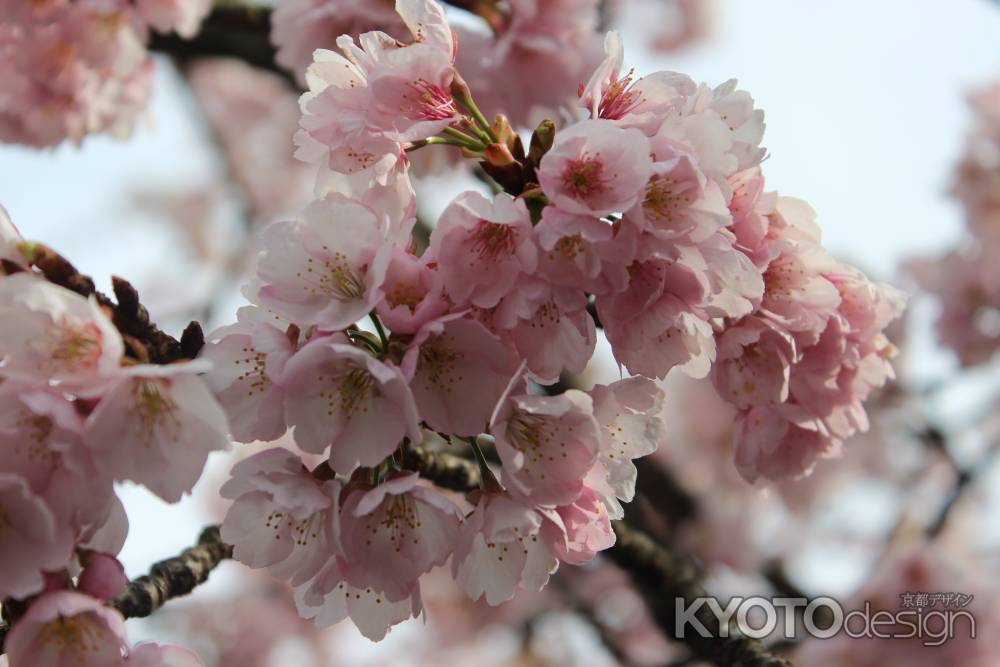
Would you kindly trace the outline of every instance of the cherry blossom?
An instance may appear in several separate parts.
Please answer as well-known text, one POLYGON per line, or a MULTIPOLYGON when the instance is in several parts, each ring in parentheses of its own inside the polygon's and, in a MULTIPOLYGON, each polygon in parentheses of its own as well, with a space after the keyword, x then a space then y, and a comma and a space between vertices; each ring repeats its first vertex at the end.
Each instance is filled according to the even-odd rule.
POLYGON ((410 384, 419 415, 430 427, 441 433, 466 437, 478 435, 484 431, 496 405, 517 368, 517 359, 512 349, 475 320, 449 316, 427 323, 415 337, 403 361, 402 370, 412 377, 410 384))
POLYGON ((267 322, 255 322, 251 320, 221 328, 213 333, 201 356, 212 363, 212 369, 205 377, 205 381, 215 394, 226 413, 232 437, 239 442, 250 442, 256 440, 274 441, 286 431, 282 387, 276 383, 294 350, 294 346, 287 333, 267 322))
POLYGON ((370 489, 349 490, 342 508, 340 526, 346 581, 356 588, 370 587, 383 593, 390 602, 410 599, 419 583, 419 577, 437 566, 443 565, 452 553, 461 513, 457 506, 433 488, 420 485, 418 474, 404 474, 370 489))
POLYGON ((330 465, 340 474, 349 474, 359 466, 374 466, 394 452, 405 436, 415 443, 422 441, 415 402, 403 372, 397 367, 384 363, 361 349, 347 344, 339 337, 315 339, 298 351, 287 363, 281 382, 286 388, 286 421, 293 429, 294 441, 307 452, 321 453, 329 447, 330 465))
POLYGON ((596 385, 588 392, 592 399, 594 415, 601 429, 599 456, 603 485, 607 485, 607 492, 601 495, 611 517, 617 519, 623 517, 624 511, 619 501, 631 502, 634 496, 637 473, 633 460, 654 453, 664 437, 663 406, 664 392, 652 381, 639 375, 607 385, 596 385))
POLYGON ((65 591, 58 591, 45 594, 32 603, 25 615, 11 629, 5 643, 8 660, 11 667, 61 667, 72 664, 87 667, 116 667, 124 664, 122 656, 128 645, 125 633, 124 620, 119 612, 105 605, 103 601, 80 593, 65 591))
POLYGON ((234 500, 222 525, 222 538, 234 546, 234 558, 253 568, 266 567, 275 578, 291 580, 294 586, 314 577, 337 547, 339 530, 338 520, 340 484, 333 480, 324 482, 313 478, 298 456, 283 448, 272 448, 236 463, 231 473, 231 478, 220 489, 221 496, 234 500))
POLYGON ((483 494, 473 512, 461 524, 452 561, 452 572, 458 586, 474 601, 484 597, 487 603, 494 606, 511 599, 518 588, 537 591, 541 590, 558 567, 559 561, 550 541, 542 533, 547 527, 547 515, 504 494, 483 494))
POLYGON ((378 300, 392 249, 384 243, 385 232, 376 214, 362 204, 335 193, 309 205, 298 221, 273 223, 262 234, 263 250, 258 259, 258 275, 263 284, 259 292, 259 299, 268 309, 300 325, 318 325, 331 330, 346 327, 372 310, 378 300))
POLYGON ((557 133, 555 144, 542 160, 538 173, 539 183, 555 206, 569 213, 599 216, 627 210, 637 203, 651 174, 652 164, 650 141, 637 130, 620 128, 610 121, 598 119, 579 122, 557 133))
POLYGON ((208 366, 198 361, 161 366, 137 365, 123 370, 88 418, 83 435, 86 445, 100 455, 106 470, 118 480, 131 480, 142 484, 169 502, 176 502, 191 489, 199 478, 209 453, 229 449, 225 414, 199 375, 208 366))
POLYGON ((27 482, 17 475, 0 471, 0 548, 5 566, 0 573, 0 595, 22 598, 40 591, 44 584, 43 571, 57 571, 68 564, 72 555, 72 534, 68 526, 59 523, 46 503, 33 493, 27 482))
POLYGON ((458 304, 470 304, 483 308, 492 308, 513 289, 522 275, 533 273, 537 265, 537 250, 532 241, 530 218, 524 202, 502 193, 492 202, 478 193, 467 192, 456 198, 443 213, 431 235, 429 252, 435 260, 449 299, 458 304))
POLYGON ((521 382, 516 376, 498 405, 491 422, 491 431, 496 438, 497 451, 503 464, 503 482, 510 488, 539 504, 571 503, 582 492, 584 475, 596 459, 600 444, 600 428, 594 417, 592 399, 582 391, 570 390, 558 396, 536 396, 518 393, 521 382))
POLYGON ((105 382, 118 368, 123 352, 122 338, 97 303, 68 290, 36 278, 27 273, 19 273, 0 280, 0 319, 13 325, 0 329, 0 353, 3 357, 4 376, 40 382, 53 381, 67 384, 86 391, 89 385, 105 382))

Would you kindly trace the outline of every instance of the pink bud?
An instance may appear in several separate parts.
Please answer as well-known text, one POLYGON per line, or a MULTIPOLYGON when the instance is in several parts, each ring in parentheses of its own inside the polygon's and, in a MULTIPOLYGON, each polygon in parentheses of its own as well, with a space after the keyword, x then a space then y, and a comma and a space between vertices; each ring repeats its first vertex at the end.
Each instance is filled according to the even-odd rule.
POLYGON ((128 583, 122 564, 113 555, 95 552, 91 552, 85 558, 86 564, 78 582, 79 589, 93 596, 106 600, 110 600, 121 594, 125 589, 128 583))

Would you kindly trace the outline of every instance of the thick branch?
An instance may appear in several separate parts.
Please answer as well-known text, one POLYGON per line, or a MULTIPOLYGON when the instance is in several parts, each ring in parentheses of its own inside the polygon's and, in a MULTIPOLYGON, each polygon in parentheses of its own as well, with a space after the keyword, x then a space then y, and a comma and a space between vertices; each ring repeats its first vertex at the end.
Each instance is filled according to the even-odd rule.
POLYGON ((292 73, 277 64, 275 60, 276 49, 269 41, 271 8, 259 7, 224 6, 215 8, 203 23, 199 32, 189 40, 173 34, 153 34, 149 44, 150 49, 170 56, 182 66, 196 59, 210 57, 230 57, 239 59, 251 65, 280 74, 295 88, 299 87, 292 73))
POLYGON ((186 549, 178 556, 161 561, 152 566, 150 573, 131 582, 125 592, 111 603, 127 618, 145 617, 150 615, 168 601, 188 594, 197 586, 206 581, 210 573, 224 560, 232 557, 232 547, 222 542, 219 526, 209 526, 203 530, 196 545, 186 549))
MULTIPOLYGON (((667 635, 676 639, 677 601, 682 600, 689 604, 697 598, 707 596, 700 583, 701 574, 688 558, 654 542, 651 538, 622 521, 613 522, 617 543, 604 554, 628 573, 648 604, 657 622, 667 635)), ((730 624, 727 638, 720 637, 720 621, 706 605, 702 605, 695 616, 711 635, 705 638, 693 627, 687 626, 682 640, 694 655, 721 667, 791 667, 789 662, 768 652, 761 642, 742 635, 736 626, 730 624)))

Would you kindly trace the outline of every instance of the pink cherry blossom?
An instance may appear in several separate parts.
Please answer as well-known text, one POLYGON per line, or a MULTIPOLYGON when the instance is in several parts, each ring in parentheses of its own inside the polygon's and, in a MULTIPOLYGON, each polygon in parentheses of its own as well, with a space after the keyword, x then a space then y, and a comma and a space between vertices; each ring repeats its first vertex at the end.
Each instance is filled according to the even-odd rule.
POLYGON ((564 541, 555 541, 556 552, 560 560, 575 565, 591 561, 597 553, 614 545, 616 539, 611 524, 607 507, 599 495, 592 489, 585 486, 581 494, 570 504, 557 507, 556 511, 563 524, 566 536, 564 541))
POLYGON ((60 523, 46 503, 32 491, 26 480, 17 475, 5 471, 0 473, 0 540, 0 552, 4 565, 0 572, 0 594, 4 597, 24 598, 41 590, 44 583, 43 572, 62 569, 68 565, 72 556, 72 533, 69 526, 60 523))
POLYGON ((12 628, 5 642, 5 648, 10 667, 120 667, 123 663, 123 653, 128 645, 125 635, 124 620, 119 612, 105 605, 103 601, 76 592, 58 591, 45 594, 33 602, 25 614, 12 628))
POLYGON ((450 90, 453 77, 454 41, 442 8, 429 0, 416 0, 398 3, 397 10, 412 32, 414 43, 404 45, 382 32, 370 32, 359 36, 357 45, 349 35, 338 38, 337 43, 344 55, 320 49, 314 55, 314 61, 305 74, 310 89, 301 100, 303 112, 302 131, 334 151, 352 142, 365 142, 365 135, 397 142, 413 141, 433 136, 460 118, 450 90))
POLYGON ((331 330, 341 329, 353 323, 371 311, 379 299, 391 251, 384 241, 385 231, 375 213, 365 206, 338 194, 331 194, 307 207, 298 221, 274 223, 262 233, 263 249, 258 259, 258 275, 263 283, 258 296, 268 309, 300 325, 318 325, 331 330))
POLYGON ((717 339, 718 355, 713 371, 713 378, 716 388, 727 401, 740 408, 749 407, 753 405, 780 404, 788 400, 791 367, 798 357, 795 339, 786 330, 767 319, 748 317, 723 332, 717 339))
POLYGON ((477 321, 449 316, 429 323, 415 336, 401 366, 405 374, 412 377, 410 384, 420 417, 431 428, 444 434, 466 437, 478 435, 484 431, 496 405, 517 368, 517 360, 512 349, 477 321))
POLYGON ((791 422, 774 408, 764 406, 752 408, 738 416, 734 455, 737 469, 744 478, 751 482, 762 476, 768 479, 774 480, 798 477, 808 473, 820 457, 833 455, 838 452, 840 444, 838 440, 814 428, 806 428, 791 422))
POLYGON ((4 471, 15 473, 27 481, 34 492, 40 495, 57 515, 77 529, 88 523, 104 521, 112 493, 110 476, 101 473, 94 456, 82 443, 81 435, 83 420, 77 409, 77 403, 56 388, 8 379, 0 384, 0 448, 4 456, 4 471))
POLYGON ((287 333, 267 322, 244 321, 215 331, 210 337, 200 356, 213 364, 204 378, 226 413, 232 437, 238 442, 269 441, 279 438, 286 430, 284 415, 284 390, 277 382, 294 350, 287 333))
POLYGON ((539 182, 552 203, 562 210, 572 213, 600 216, 628 210, 638 202, 652 171, 652 161, 649 140, 636 129, 621 129, 609 120, 598 119, 579 122, 558 132, 553 146, 542 159, 538 172, 539 182))
POLYGON ((607 32, 604 43, 606 57, 580 92, 581 102, 590 112, 592 118, 602 118, 614 121, 622 127, 635 127, 648 136, 654 134, 668 114, 678 107, 683 107, 687 97, 691 96, 696 90, 694 82, 685 75, 672 72, 660 71, 633 81, 634 71, 622 72, 624 57, 624 47, 620 36, 616 31, 607 32))
POLYGON ((427 263, 411 253, 399 248, 394 248, 387 270, 382 289, 384 296, 377 306, 377 313, 385 325, 396 334, 414 334, 429 322, 445 314, 450 307, 444 296, 444 287, 441 283, 440 273, 430 268, 427 263))
POLYGON ((629 289, 616 295, 601 296, 596 299, 597 310, 616 359, 632 373, 661 378, 676 365, 695 378, 706 375, 715 356, 713 330, 703 307, 708 297, 708 289, 699 273, 683 263, 660 259, 652 259, 629 266, 629 289))
POLYGON ((495 436, 497 451, 503 464, 502 480, 508 488, 538 504, 572 503, 582 490, 583 477, 596 460, 600 445, 600 428, 594 417, 592 399, 579 390, 569 390, 558 396, 537 396, 518 393, 523 381, 515 377, 498 405, 491 422, 491 433, 495 436))
POLYGON ((643 197, 639 204, 627 213, 628 219, 638 224, 641 229, 660 239, 684 239, 693 243, 703 242, 721 229, 733 223, 723 192, 715 182, 709 180, 700 170, 694 157, 685 147, 669 141, 663 142, 658 140, 653 145, 655 160, 651 177, 646 185, 643 197))
POLYGON ((228 450, 226 415, 198 374, 209 368, 204 362, 186 362, 160 366, 138 365, 123 369, 88 419, 84 431, 84 440, 88 447, 101 456, 102 466, 118 480, 131 480, 144 485, 167 502, 178 502, 183 494, 189 492, 199 478, 210 452, 228 450))
POLYGON ((463 592, 474 601, 484 597, 487 603, 494 606, 511 599, 518 589, 540 591, 558 567, 559 561, 551 544, 542 533, 546 528, 547 518, 537 510, 506 495, 489 493, 482 495, 474 511, 464 519, 460 528, 452 561, 452 575, 463 592))
POLYGON ((467 192, 458 196, 443 213, 431 235, 429 251, 434 259, 449 298, 458 305, 471 304, 483 308, 491 308, 513 289, 521 276, 531 274, 537 266, 537 250, 533 244, 530 219, 525 203, 506 194, 499 194, 492 202, 476 192, 467 192))
POLYGON ((381 641, 393 626, 424 613, 418 586, 410 596, 398 601, 389 601, 383 592, 370 586, 356 587, 347 582, 346 566, 341 558, 331 558, 318 575, 311 581, 296 589, 295 601, 299 612, 304 618, 312 619, 317 627, 325 628, 350 618, 362 635, 372 641, 381 641))
POLYGON ((221 496, 235 500, 227 513, 221 529, 222 539, 234 546, 234 558, 253 568, 267 568, 275 578, 290 580, 294 586, 313 578, 338 547, 338 521, 340 484, 333 480, 323 482, 314 478, 298 456, 283 448, 272 448, 238 462, 233 468, 230 479, 220 490, 221 496))
POLYGON ((5 376, 40 382, 54 381, 85 390, 91 385, 104 382, 117 370, 123 354, 123 339, 93 298, 89 300, 75 293, 25 273, 19 273, 0 280, 0 319, 10 325, 0 328, 0 355, 4 359, 3 371, 5 376))
POLYGON ((87 554, 84 558, 84 568, 78 580, 78 586, 79 590, 102 600, 112 600, 122 593, 130 581, 125 574, 124 567, 112 554, 93 552, 87 554))
POLYGON ((359 3, 346 0, 283 0, 276 4, 271 23, 271 41, 278 47, 277 62, 292 71, 304 82, 304 72, 311 63, 316 49, 325 47, 335 36, 343 34, 356 35, 376 28, 401 38, 405 33, 404 24, 389 2, 359 3))
POLYGON ((340 474, 349 474, 359 466, 374 466, 393 453, 405 437, 416 443, 422 441, 414 399, 401 369, 378 360, 363 350, 341 342, 342 337, 315 339, 297 352, 287 364, 281 382, 286 388, 286 420, 294 429, 295 442, 306 451, 319 454, 329 447, 330 465, 340 474))
POLYGON ((702 171, 726 190, 728 178, 736 173, 753 167, 760 163, 766 151, 760 145, 764 130, 764 113, 754 107, 753 99, 748 92, 736 89, 736 80, 730 80, 713 89, 702 83, 687 100, 684 108, 668 116, 657 133, 657 138, 677 141, 690 147, 695 155, 702 171))
POLYGON ((511 338, 519 355, 525 359, 530 374, 541 382, 548 384, 556 381, 563 372, 579 373, 584 370, 594 351, 597 337, 595 324, 586 309, 587 303, 586 295, 578 289, 555 287, 537 280, 522 290, 517 308, 518 319, 511 331, 511 338))
POLYGON ((419 585, 419 577, 437 566, 443 565, 452 553, 462 512, 452 502, 431 487, 418 484, 418 474, 404 474, 379 484, 373 488, 349 491, 344 501, 341 514, 341 541, 347 581, 356 588, 370 587, 383 593, 387 599, 394 602, 410 598, 419 585))
POLYGON ((599 454, 601 485, 607 487, 602 497, 611 518, 619 519, 625 514, 620 502, 631 502, 634 496, 637 473, 633 460, 654 453, 665 436, 663 414, 663 391, 652 381, 639 375, 607 385, 596 385, 588 392, 592 399, 594 415, 601 429, 599 454))
POLYGON ((125 3, 113 2, 87 7, 79 3, 47 3, 44 8, 5 9, 4 29, 0 34, 0 77, 5 82, 4 94, 0 96, 0 140, 42 147, 55 145, 67 139, 79 144, 87 134, 102 132, 121 138, 129 135, 150 98, 153 62, 143 47, 146 27, 125 3))

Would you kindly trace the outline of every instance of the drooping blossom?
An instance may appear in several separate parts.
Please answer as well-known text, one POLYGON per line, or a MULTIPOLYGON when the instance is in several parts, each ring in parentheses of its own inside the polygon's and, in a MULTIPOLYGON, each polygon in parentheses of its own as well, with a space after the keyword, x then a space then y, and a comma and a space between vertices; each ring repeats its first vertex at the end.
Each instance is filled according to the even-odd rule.
POLYGON ((234 558, 252 568, 266 568, 276 578, 291 581, 295 586, 311 579, 338 548, 340 484, 334 480, 322 481, 313 477, 298 456, 282 447, 265 450, 236 464, 231 472, 231 478, 220 489, 221 496, 234 500, 221 527, 221 538, 234 547, 234 558))
POLYGON ((255 440, 273 441, 286 431, 284 412, 284 390, 277 382, 294 350, 294 346, 287 333, 266 321, 254 321, 253 315, 246 315, 246 320, 217 330, 211 334, 200 356, 212 363, 211 369, 205 376, 205 380, 226 412, 232 437, 239 442, 251 442, 255 440))
POLYGON ((503 464, 502 482, 509 488, 538 504, 571 504, 583 489, 583 477, 596 460, 600 446, 600 428, 594 417, 592 399, 579 390, 569 390, 558 396, 538 396, 519 393, 524 382, 515 377, 498 405, 491 422, 491 431, 496 439, 497 452, 503 464))
POLYGON ((136 365, 121 370, 116 380, 87 419, 83 435, 86 445, 101 457, 102 465, 116 480, 131 480, 142 484, 168 502, 175 502, 192 489, 202 472, 209 453, 228 449, 227 424, 224 412, 199 374, 207 369, 207 364, 195 361, 165 365, 136 365))
POLYGON ((475 320, 449 316, 429 323, 417 333, 403 361, 403 372, 412 377, 410 384, 419 415, 430 427, 441 433, 466 437, 474 436, 484 432, 496 405, 517 368, 517 360, 512 349, 475 320))
POLYGON ((463 520, 459 532, 452 561, 452 573, 458 586, 474 601, 484 597, 488 604, 495 606, 512 598, 517 589, 540 591, 558 567, 559 560, 552 545, 558 540, 553 539, 551 533, 558 530, 545 513, 504 494, 483 494, 474 511, 463 520))
POLYGON ((409 600, 419 585, 419 577, 446 562, 453 550, 461 513, 457 506, 436 490, 419 483, 419 475, 411 473, 389 479, 370 489, 348 490, 341 512, 340 523, 344 570, 347 581, 356 588, 370 587, 382 592, 389 601, 409 600))
POLYGON ((406 436, 414 443, 422 442, 416 406, 406 378, 398 367, 382 362, 363 350, 348 344, 339 337, 314 339, 293 355, 286 365, 281 382, 285 387, 286 422, 292 427, 296 443, 307 452, 322 453, 329 447, 330 466, 340 474, 349 474, 359 466, 374 466, 393 453, 406 436))

